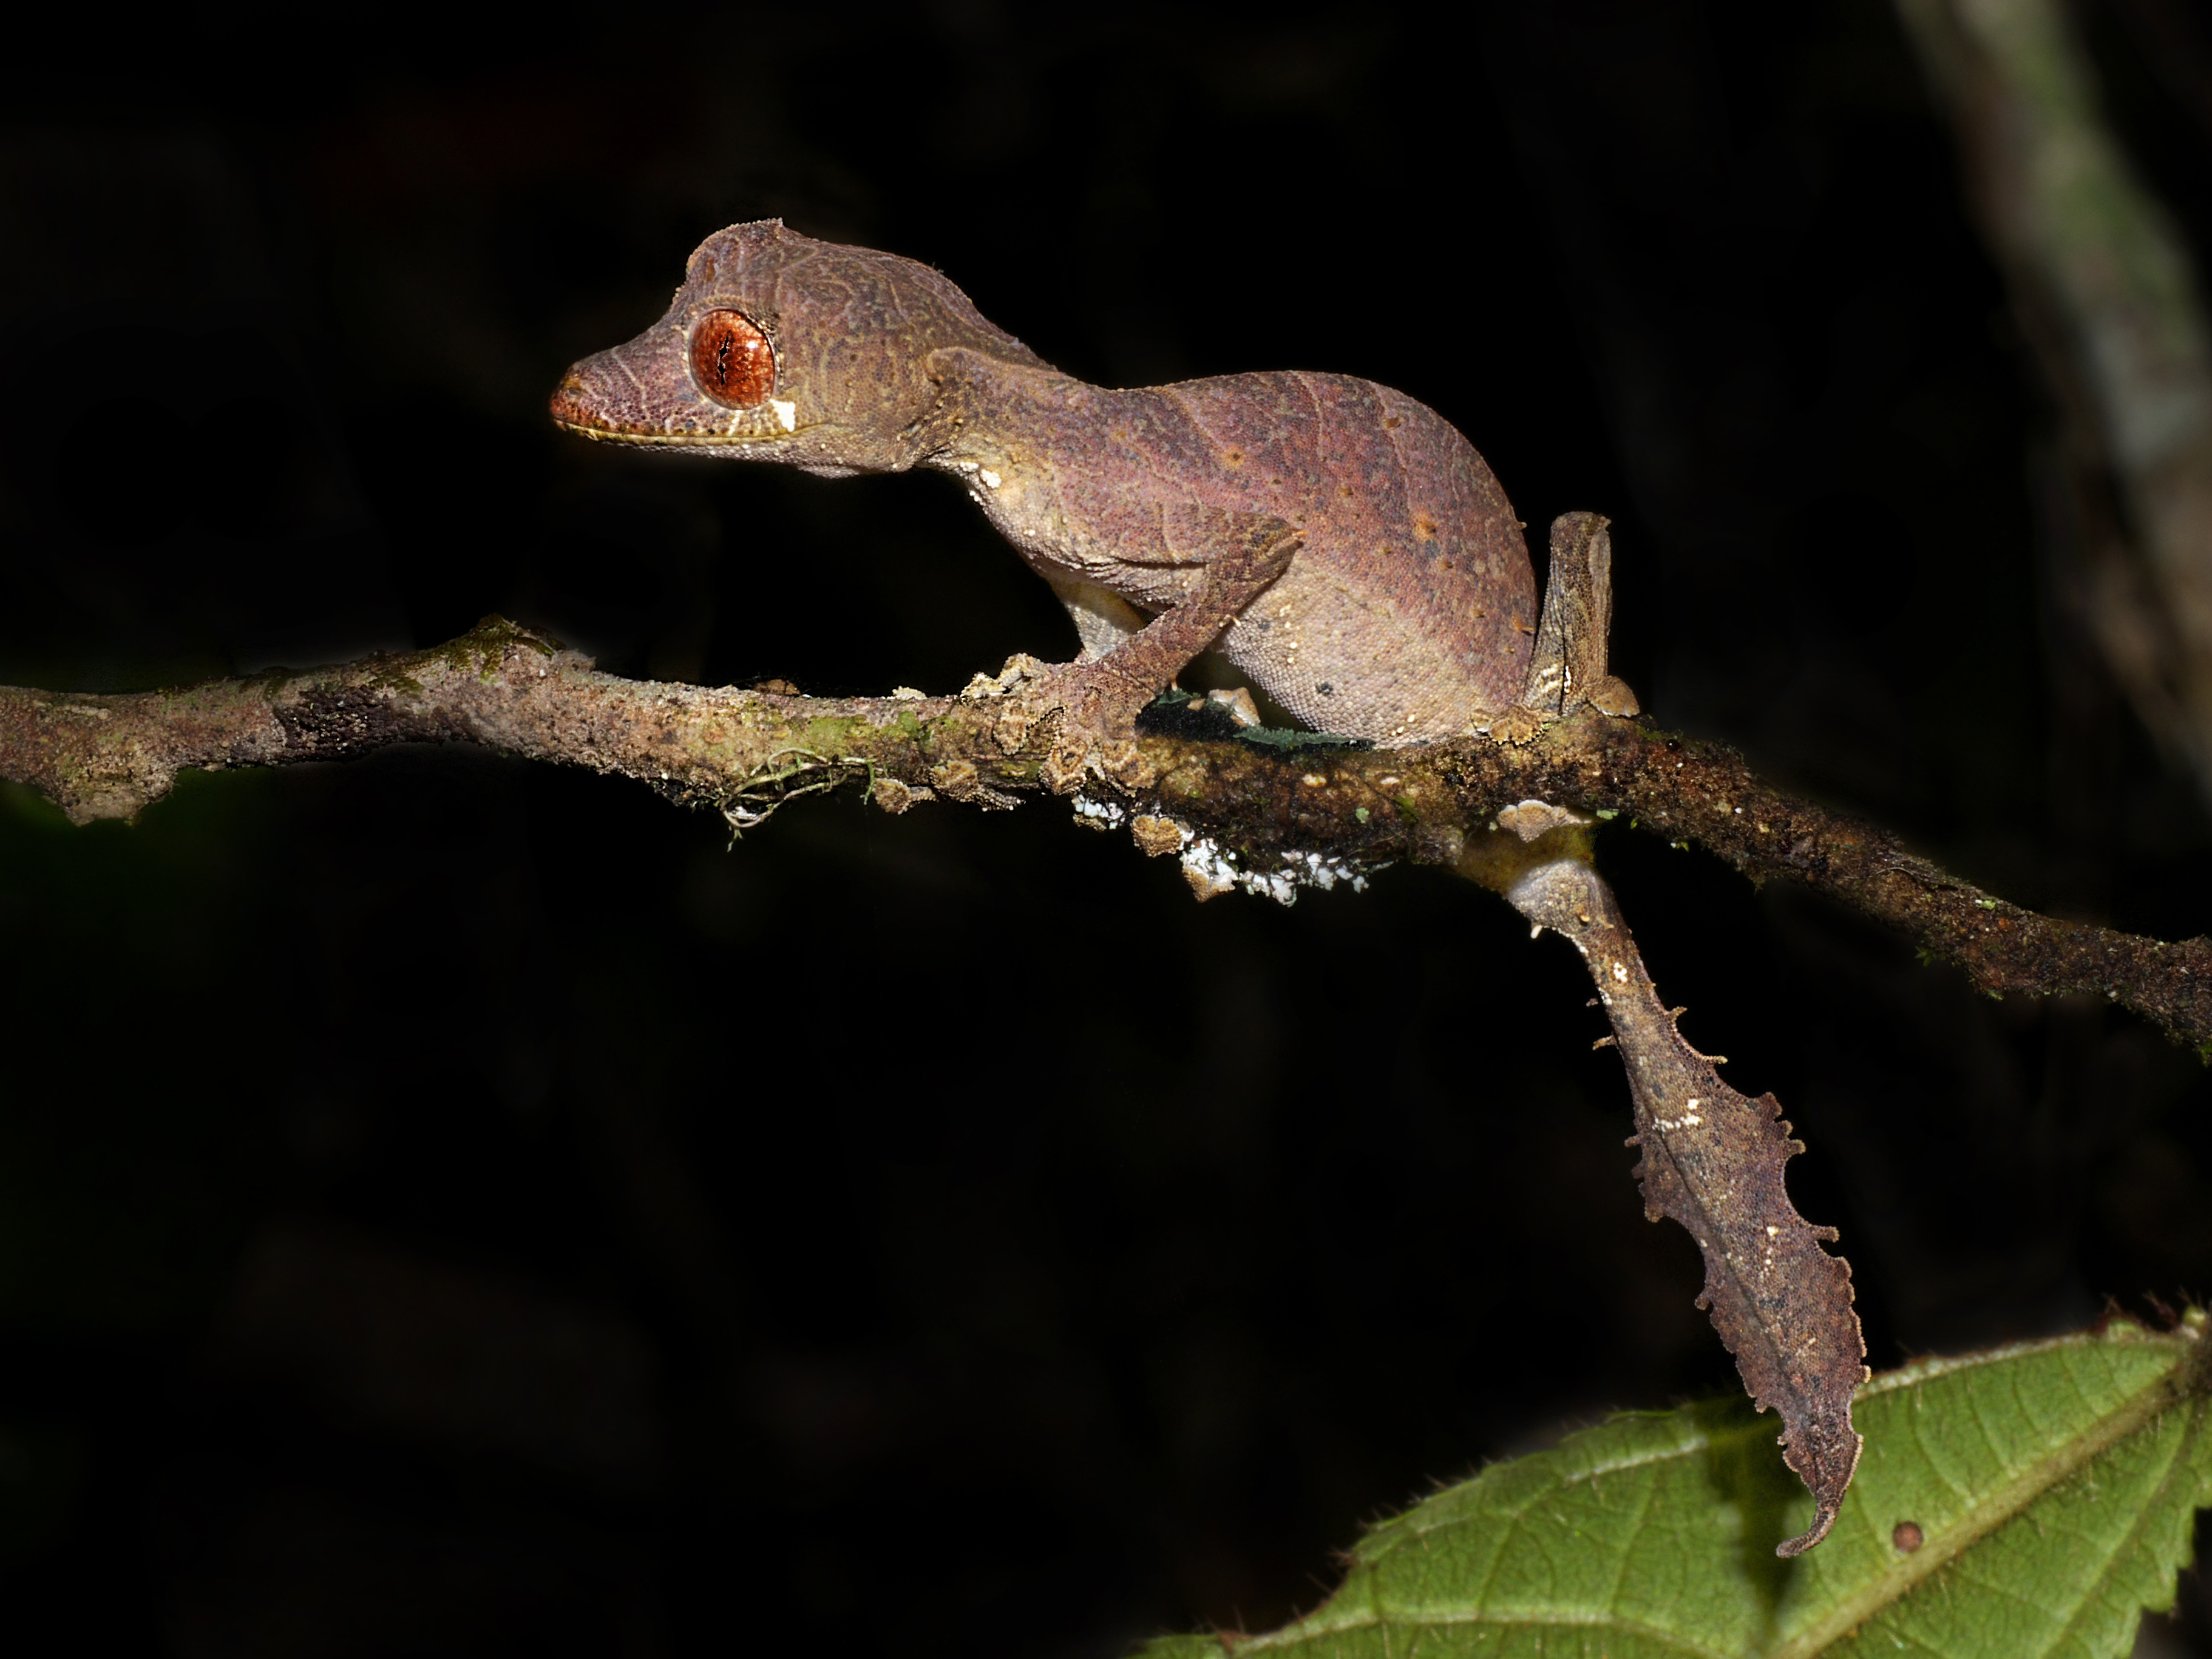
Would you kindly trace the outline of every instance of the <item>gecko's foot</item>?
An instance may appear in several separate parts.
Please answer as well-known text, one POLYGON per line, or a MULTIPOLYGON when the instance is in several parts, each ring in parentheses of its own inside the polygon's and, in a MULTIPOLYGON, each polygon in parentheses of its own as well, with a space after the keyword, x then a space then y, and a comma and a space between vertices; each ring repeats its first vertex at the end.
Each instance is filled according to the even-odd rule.
POLYGON ((1048 679, 1054 667, 1024 653, 1011 657, 996 677, 977 672, 959 694, 964 701, 1005 700, 994 726, 994 737, 1002 751, 1012 756, 1020 750, 1050 709, 1038 707, 1031 689, 1048 679))
POLYGON ((1039 765, 1039 780, 1053 794, 1067 795, 1079 792, 1091 780, 1099 781, 1123 793, 1136 794, 1158 780, 1158 769, 1147 760, 1140 745, 1133 738, 1089 741, 1073 736, 1054 743, 1039 765))
POLYGON ((1542 716, 1535 710, 1523 704, 1516 704, 1492 718, 1487 730, 1493 741, 1502 745, 1520 746, 1532 742, 1541 732, 1544 723, 1542 716))
POLYGON ((1093 780, 1124 794, 1138 794, 1159 781, 1159 769, 1144 753, 1144 746, 1131 737, 1087 738, 1080 734, 1066 734, 1049 749, 1037 765, 1037 781, 1055 794, 1073 794, 1093 780))
POLYGON ((1024 653, 1011 656, 999 674, 994 676, 977 672, 959 694, 963 700, 974 701, 1006 696, 1019 688, 1026 681, 1048 674, 1054 666, 1024 653))
POLYGON ((1048 665, 1027 662, 1024 678, 1009 691, 1009 705, 999 721, 999 738, 1003 745, 1018 730, 1021 734, 1009 747, 1008 753, 1030 740, 1036 726, 1056 714, 1060 718, 1058 741, 1064 743, 1080 738, 1096 742, 1133 739, 1136 714, 1152 699, 1153 688, 1136 685, 1111 658, 1087 662, 1048 665))
MULTIPOLYGON (((1512 706, 1488 720, 1486 726, 1480 726, 1494 741, 1503 745, 1522 746, 1533 742, 1552 720, 1563 717, 1555 710, 1523 702, 1512 706)), ((1639 700, 1624 680, 1608 674, 1600 677, 1585 690, 1578 689, 1567 714, 1574 714, 1586 708, 1613 717, 1631 717, 1641 712, 1639 700)))
POLYGON ((1088 768, 1091 751, 1090 744, 1078 741, 1054 744, 1039 764, 1038 780, 1053 795, 1064 796, 1077 793, 1082 787, 1088 768))
POLYGON ((1133 794, 1157 780, 1158 769, 1145 760, 1141 749, 1133 740, 1113 739, 1093 744, 1077 738, 1054 744, 1039 764, 1038 781, 1053 793, 1064 796, 1079 792, 1091 780, 1101 781, 1122 793, 1133 794))
POLYGON ((1134 715, 1148 697, 1131 693, 1128 678, 1105 661, 1049 665, 1027 655, 1017 655, 995 678, 977 675, 963 696, 1005 699, 994 726, 994 738, 1008 756, 1041 745, 1046 750, 1039 765, 1039 781, 1054 794, 1073 794, 1094 777, 1126 793, 1143 788, 1155 775, 1135 740, 1134 715))
POLYGON ((1048 689, 1059 667, 1023 653, 1010 658, 996 677, 977 672, 960 695, 967 701, 1002 700, 993 728, 994 740, 1003 753, 1015 755, 1036 736, 1052 737, 1050 729, 1040 733, 1039 727, 1064 720, 1065 706, 1049 695, 1048 689))
POLYGON ((1586 695, 1589 704, 1601 713, 1613 717, 1630 717, 1641 713, 1640 701, 1627 684, 1618 677, 1608 674, 1598 679, 1588 688, 1586 695))
POLYGON ((994 738, 1002 752, 1011 756, 1018 752, 1043 726, 1060 720, 1060 711, 1048 708, 1042 711, 1024 705, 1019 699, 1010 699, 1008 705, 1000 714, 993 727, 994 738))

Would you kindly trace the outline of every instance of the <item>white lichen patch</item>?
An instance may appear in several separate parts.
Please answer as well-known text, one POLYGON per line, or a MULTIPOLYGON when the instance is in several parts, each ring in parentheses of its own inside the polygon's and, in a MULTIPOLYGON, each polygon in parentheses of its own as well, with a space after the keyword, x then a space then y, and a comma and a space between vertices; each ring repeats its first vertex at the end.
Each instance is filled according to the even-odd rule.
POLYGON ((1278 871, 1264 872, 1248 869, 1210 837, 1198 836, 1190 841, 1182 852, 1182 865, 1187 880, 1201 901, 1237 888, 1287 906, 1294 904, 1301 887, 1327 890, 1343 882, 1359 893, 1365 891, 1368 876, 1375 867, 1321 854, 1285 852, 1279 855, 1285 867, 1278 871))
POLYGON ((1340 882, 1348 884, 1354 893, 1366 891, 1368 867, 1334 855, 1309 852, 1301 854, 1290 853, 1281 854, 1285 863, 1297 866, 1295 878, 1300 884, 1328 891, 1340 882))
POLYGON ((992 470, 986 468, 979 468, 977 475, 985 486, 993 490, 998 489, 1003 482, 1001 475, 992 470))
POLYGON ((1237 866, 1210 837, 1198 837, 1184 848, 1180 860, 1182 871, 1195 897, 1201 902, 1231 890, 1237 884, 1239 872, 1237 866))
POLYGON ((1071 804, 1077 817, 1093 827, 1103 830, 1120 827, 1128 816, 1123 806, 1110 801, 1099 801, 1080 793, 1073 796, 1071 804))

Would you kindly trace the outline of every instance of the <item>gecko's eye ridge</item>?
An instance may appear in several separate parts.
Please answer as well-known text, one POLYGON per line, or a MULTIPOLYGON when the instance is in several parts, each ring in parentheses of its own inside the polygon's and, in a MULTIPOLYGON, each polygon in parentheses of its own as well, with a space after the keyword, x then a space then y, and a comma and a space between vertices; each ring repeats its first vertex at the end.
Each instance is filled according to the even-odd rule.
POLYGON ((723 406, 738 409, 755 407, 767 399, 774 389, 775 360, 773 349, 766 336, 750 319, 734 310, 717 310, 706 313, 693 325, 690 341, 690 366, 696 384, 708 397, 723 406))

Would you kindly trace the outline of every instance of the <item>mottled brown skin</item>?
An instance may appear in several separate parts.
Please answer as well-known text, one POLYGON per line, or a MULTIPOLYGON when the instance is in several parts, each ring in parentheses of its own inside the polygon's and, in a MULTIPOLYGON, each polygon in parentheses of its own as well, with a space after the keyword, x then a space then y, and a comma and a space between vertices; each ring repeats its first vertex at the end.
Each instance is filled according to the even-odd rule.
POLYGON ((1534 580, 1519 524, 1492 472, 1467 440, 1431 410, 1396 392, 1352 377, 1298 372, 1246 374, 1134 391, 1105 391, 1060 374, 981 317, 956 287, 927 266, 891 254, 816 241, 768 221, 726 228, 700 246, 667 315, 634 341, 575 364, 552 399, 556 422, 592 438, 788 464, 825 477, 929 466, 960 476, 990 519, 1069 607, 1082 643, 1077 665, 1060 673, 1075 714, 1104 735, 1127 735, 1136 710, 1200 651, 1213 645, 1282 705, 1313 726, 1393 745, 1462 734, 1516 703, 1528 677, 1537 613, 1534 580), (704 392, 690 341, 712 313, 747 318, 774 348, 774 383, 757 404, 731 408, 704 392))

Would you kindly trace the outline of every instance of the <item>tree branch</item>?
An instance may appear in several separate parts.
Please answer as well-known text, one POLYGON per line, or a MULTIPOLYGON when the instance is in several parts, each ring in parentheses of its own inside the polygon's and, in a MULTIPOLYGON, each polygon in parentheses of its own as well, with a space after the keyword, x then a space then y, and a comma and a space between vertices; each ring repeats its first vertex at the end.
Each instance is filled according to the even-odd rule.
MULTIPOLYGON (((1851 907, 1967 972, 1978 989, 2036 994, 2097 993, 2144 1016, 2178 1040, 2212 1050, 2212 939, 2169 943, 2043 916, 1992 897, 1906 849, 1895 835, 1784 793, 1759 781, 1733 750, 1586 712, 1517 749, 1476 738, 1395 750, 1144 738, 1083 806, 1092 823, 1127 823, 1146 853, 1177 853, 1201 897, 1236 882, 1290 896, 1297 883, 1331 880, 1346 867, 1411 860, 1479 871, 1498 811, 1529 797, 1612 817, 1713 853, 1755 881, 1786 878, 1851 907)), ((450 644, 424 652, 145 693, 98 696, 0 687, 0 777, 36 788, 76 823, 131 817, 169 791, 179 770, 347 759, 403 742, 456 742, 637 779, 679 801, 714 806, 742 830, 793 794, 865 777, 878 805, 895 813, 938 796, 996 808, 1035 792, 1056 722, 1036 723, 1010 752, 998 684, 981 677, 960 696, 838 699, 619 679, 545 637, 494 617, 450 644)))

